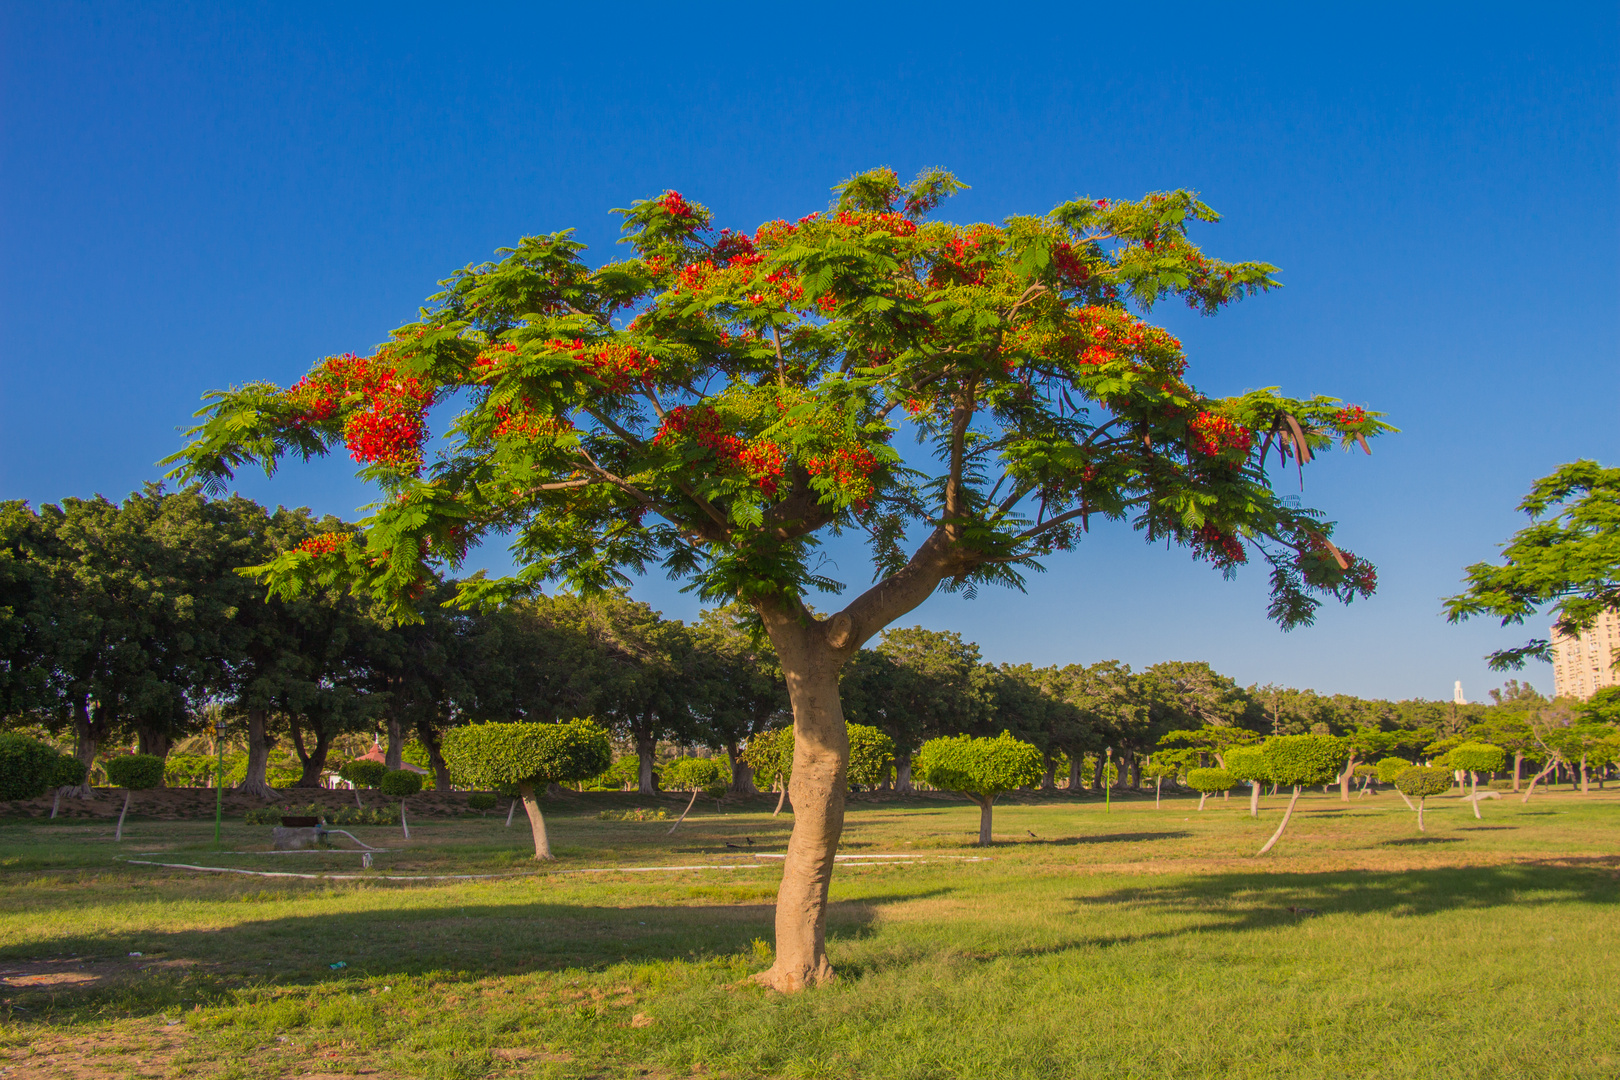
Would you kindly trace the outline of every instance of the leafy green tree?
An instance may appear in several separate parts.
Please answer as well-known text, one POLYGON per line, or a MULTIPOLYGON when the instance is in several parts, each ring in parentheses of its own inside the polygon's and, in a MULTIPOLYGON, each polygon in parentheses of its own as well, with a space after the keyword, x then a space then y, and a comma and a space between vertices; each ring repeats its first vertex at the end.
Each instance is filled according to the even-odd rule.
POLYGON ((1188 770, 1187 781, 1189 786, 1201 793, 1198 810, 1202 811, 1209 794, 1226 792, 1233 786, 1237 779, 1233 773, 1223 768, 1196 768, 1188 770))
POLYGON ((1443 794, 1451 788, 1451 777, 1449 771, 1443 768, 1418 766, 1405 769, 1396 776, 1394 784, 1409 799, 1416 798, 1417 825, 1420 832, 1425 831, 1423 815, 1427 797, 1443 794))
POLYGON ((1340 739, 1325 735, 1304 735, 1273 736, 1262 745, 1267 774, 1278 784, 1291 786, 1293 790, 1288 806, 1277 830, 1258 854, 1264 855, 1276 844, 1287 827, 1304 786, 1327 783, 1338 775, 1347 758, 1347 751, 1340 739))
POLYGON ((936 738, 925 743, 917 752, 914 765, 918 778, 936 787, 961 793, 980 806, 981 812, 978 846, 989 846, 993 843, 992 828, 993 803, 1001 794, 1036 782, 1041 775, 1042 761, 1039 749, 1004 732, 994 738, 977 738, 966 735, 936 738))
POLYGON ((1042 751, 1044 763, 1040 786, 1044 791, 1056 788, 1055 776, 1058 763, 1068 755, 1064 748, 1093 733, 1082 719, 1079 709, 1061 696, 1063 680, 1056 666, 1038 670, 1031 664, 1003 664, 998 667, 983 666, 984 682, 988 688, 989 710, 996 728, 1011 732, 1015 737, 1032 744, 1042 751))
POLYGON ((718 758, 684 757, 667 762, 663 768, 662 782, 670 790, 691 792, 691 798, 679 819, 671 827, 668 833, 673 834, 685 820, 700 793, 706 792, 717 799, 724 795, 731 782, 732 769, 718 758))
POLYGON ((84 785, 87 775, 87 770, 82 762, 76 757, 66 754, 58 754, 53 762, 49 784, 54 790, 51 818, 54 819, 58 813, 62 795, 78 789, 84 785))
POLYGON ((1250 816, 1257 819, 1259 814, 1259 801, 1262 783, 1272 780, 1263 748, 1257 745, 1232 746, 1225 754, 1224 768, 1237 780, 1247 782, 1250 788, 1250 816))
POLYGON ((43 742, 15 733, 0 733, 0 801, 30 799, 44 794, 55 774, 58 751, 43 742))
POLYGON ((122 827, 135 791, 152 789, 162 786, 164 773, 164 759, 156 755, 136 753, 116 756, 107 759, 105 767, 109 783, 125 790, 126 796, 115 831, 115 842, 121 842, 122 827))
MULTIPOLYGON (((1476 563, 1466 568, 1466 591, 1445 600, 1446 617, 1454 623, 1478 616, 1499 617, 1501 625, 1520 624, 1549 604, 1556 613, 1554 629, 1572 637, 1590 629, 1605 610, 1620 610, 1620 468, 1603 468, 1593 460, 1582 460, 1567 464, 1535 482, 1518 509, 1530 518, 1531 524, 1514 535, 1502 548, 1503 564, 1476 563)), ((1533 639, 1521 646, 1496 651, 1487 657, 1492 669, 1503 670, 1522 667, 1526 659, 1552 659, 1552 646, 1548 639, 1533 639)), ((1611 662, 1620 663, 1620 653, 1611 662)))
POLYGON ((1373 727, 1361 726, 1345 733, 1341 737, 1348 752, 1347 762, 1339 777, 1341 801, 1348 802, 1350 784, 1358 765, 1373 760, 1386 753, 1398 742, 1398 736, 1373 727))
POLYGON ((632 258, 591 269, 569 232, 525 238, 495 261, 467 267, 371 357, 330 357, 288 391, 262 382, 211 395, 178 474, 220 486, 243 464, 323 454, 343 444, 384 492, 359 541, 323 555, 287 554, 262 565, 262 574, 281 592, 311 581, 346 584, 387 598, 405 617, 433 562, 458 566, 477 540, 511 535, 518 573, 464 582, 462 604, 498 603, 555 578, 594 594, 657 562, 712 601, 748 603, 762 619, 782 665, 796 717, 795 833, 779 891, 776 962, 761 981, 791 991, 831 977, 824 946, 827 892, 842 824, 847 742, 837 688, 840 670, 868 640, 937 591, 1019 583, 1044 557, 1074 547, 1094 520, 1131 520, 1148 541, 1178 543, 1229 573, 1257 553, 1272 569, 1272 616, 1287 628, 1310 622, 1323 594, 1347 601, 1374 589, 1372 567, 1332 544, 1330 522, 1273 494, 1266 469, 1273 454, 1301 465, 1336 439, 1350 447, 1390 429, 1375 414, 1330 398, 1287 399, 1269 389, 1211 399, 1187 383, 1181 342, 1128 312, 1176 296, 1204 313, 1276 284, 1271 266, 1210 259, 1190 242, 1188 224, 1217 217, 1188 191, 1154 193, 1138 201, 1076 200, 1040 215, 962 226, 926 219, 961 183, 937 169, 906 185, 884 168, 850 178, 827 213, 715 234, 710 211, 671 191, 622 211, 632 258), (851 528, 869 536, 880 580, 829 618, 814 616, 805 597, 841 586, 813 571, 821 535, 851 528), (453 397, 467 406, 431 467, 425 459, 428 407, 453 397), (928 475, 903 466, 892 437, 903 429, 930 443, 940 464, 928 475))
POLYGON ((758 733, 751 738, 744 750, 744 757, 756 780, 762 779, 779 790, 779 797, 773 817, 781 812, 788 793, 788 782, 791 775, 794 743, 792 727, 785 727, 758 733))
POLYGON ((1163 779, 1176 779, 1185 767, 1183 761, 1173 760, 1174 754, 1166 754, 1161 752, 1153 755, 1143 767, 1143 775, 1154 781, 1155 791, 1155 808, 1159 808, 1161 800, 1163 779))
POLYGON ((1506 753, 1502 748, 1482 742, 1467 742, 1446 753, 1443 764, 1446 768, 1463 770, 1469 773, 1471 781, 1471 801, 1476 819, 1480 818, 1477 782, 1479 772, 1494 773, 1503 769, 1506 763, 1506 753))
POLYGON ((406 800, 421 791, 423 786, 422 775, 411 770, 399 769, 386 772, 379 786, 383 795, 400 800, 400 821, 404 837, 408 841, 410 836, 406 814, 406 800))
POLYGON ((1078 721, 1070 731, 1070 736, 1057 744, 1070 758, 1070 789, 1079 788, 1085 755, 1094 755, 1093 787, 1100 792, 1103 782, 1114 783, 1120 774, 1105 769, 1105 751, 1111 744, 1143 741, 1153 728, 1149 696, 1140 678, 1125 664, 1110 659, 1087 666, 1069 664, 1059 672, 1059 692, 1065 701, 1077 710, 1078 721))
POLYGON ((580 781, 601 773, 612 761, 611 741, 607 731, 590 720, 577 720, 565 723, 483 723, 454 728, 445 734, 443 751, 455 780, 469 786, 496 790, 516 788, 530 820, 537 860, 553 860, 546 826, 536 794, 536 785, 580 781))
POLYGON ((912 755, 922 742, 936 736, 963 733, 984 726, 990 718, 991 686, 982 674, 979 647, 956 633, 913 627, 885 629, 876 648, 859 651, 845 666, 839 685, 846 718, 884 730, 895 744, 896 789, 902 793, 912 791, 912 755))

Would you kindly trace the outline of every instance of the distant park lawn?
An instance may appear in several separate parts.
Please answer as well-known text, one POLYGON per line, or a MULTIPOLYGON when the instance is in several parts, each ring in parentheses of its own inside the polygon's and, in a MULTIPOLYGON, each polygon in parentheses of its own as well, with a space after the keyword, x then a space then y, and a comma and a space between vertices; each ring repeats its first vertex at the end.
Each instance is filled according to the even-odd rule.
MULTIPOLYGON (((704 799, 672 837, 668 821, 603 820, 601 811, 679 804, 621 794, 571 795, 546 805, 558 861, 536 875, 523 815, 412 820, 412 842, 386 826, 351 830, 383 852, 367 872, 355 854, 226 854, 212 850, 212 823, 132 819, 116 846, 109 820, 0 819, 0 1076, 19 1077, 803 1077, 807 1078, 1238 1077, 1614 1077, 1620 1074, 1620 792, 1554 792, 1485 803, 1481 822, 1453 796, 1430 799, 1425 835, 1393 791, 1342 803, 1335 792, 1310 794, 1273 855, 1255 859, 1285 800, 1269 797, 1257 822, 1238 792, 1197 813, 1197 800, 1022 798, 996 808, 994 848, 976 849, 978 808, 940 797, 851 803, 828 938, 840 979, 834 988, 779 998, 746 982, 769 963, 775 880, 792 816, 771 817, 772 798, 721 806, 704 799), (366 875, 356 881, 215 874, 118 862, 117 857, 240 869, 366 875), (517 874, 479 880, 388 881, 384 875, 517 874), (561 873, 605 868, 718 867, 641 872, 561 873)), ((267 849, 269 829, 233 820, 224 831, 227 852, 267 849)))

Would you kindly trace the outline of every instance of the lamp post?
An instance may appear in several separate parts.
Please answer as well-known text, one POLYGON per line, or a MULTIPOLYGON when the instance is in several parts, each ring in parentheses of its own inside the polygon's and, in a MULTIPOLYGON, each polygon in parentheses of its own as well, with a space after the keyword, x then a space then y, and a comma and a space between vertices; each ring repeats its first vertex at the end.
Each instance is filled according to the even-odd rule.
POLYGON ((217 849, 221 842, 223 772, 223 741, 226 731, 226 727, 223 717, 217 717, 214 727, 216 750, 216 816, 214 841, 217 849))
POLYGON ((1112 751, 1111 746, 1105 747, 1106 759, 1103 776, 1105 791, 1105 812, 1111 813, 1111 795, 1112 779, 1110 775, 1112 770, 1111 759, 1112 751))

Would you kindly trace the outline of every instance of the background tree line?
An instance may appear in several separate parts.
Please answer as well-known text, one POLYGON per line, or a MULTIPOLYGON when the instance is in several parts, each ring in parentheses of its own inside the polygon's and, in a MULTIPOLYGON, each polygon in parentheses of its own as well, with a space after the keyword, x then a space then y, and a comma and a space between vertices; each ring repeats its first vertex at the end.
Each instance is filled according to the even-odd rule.
MULTIPOLYGON (((610 779, 654 791, 659 757, 674 747, 702 748, 729 759, 732 790, 755 789, 742 751, 752 736, 790 722, 786 686, 769 642, 741 608, 707 609, 693 626, 669 619, 624 595, 536 597, 484 613, 445 607, 456 583, 434 580, 415 601, 423 622, 406 625, 345 591, 313 589, 291 599, 271 596, 236 572, 346 526, 296 510, 150 485, 118 505, 98 496, 34 508, 23 502, 0 502, 0 713, 7 728, 32 730, 67 743, 89 770, 106 754, 132 749, 161 756, 210 734, 220 718, 240 755, 238 786, 267 798, 272 760, 293 765, 299 786, 319 786, 337 745, 376 733, 396 770, 409 744, 443 789, 451 782, 440 747, 450 727, 486 720, 546 722, 592 715, 612 731, 623 753, 610 779)), ((1119 766, 1115 784, 1139 786, 1152 755, 1185 765, 1265 734, 1327 733, 1349 738, 1364 762, 1484 736, 1523 759, 1544 760, 1543 743, 1610 718, 1591 707, 1551 702, 1511 681, 1490 705, 1371 700, 1270 685, 1244 688, 1202 662, 1168 661, 1136 671, 1117 661, 1044 667, 984 662, 977 646, 952 632, 892 627, 844 669, 841 687, 849 720, 878 728, 895 742, 895 769, 883 785, 910 790, 912 754, 932 737, 1007 733, 1041 751, 1043 787, 1101 787, 1106 756, 1119 766)), ((1582 759, 1573 742, 1564 759, 1582 759)))

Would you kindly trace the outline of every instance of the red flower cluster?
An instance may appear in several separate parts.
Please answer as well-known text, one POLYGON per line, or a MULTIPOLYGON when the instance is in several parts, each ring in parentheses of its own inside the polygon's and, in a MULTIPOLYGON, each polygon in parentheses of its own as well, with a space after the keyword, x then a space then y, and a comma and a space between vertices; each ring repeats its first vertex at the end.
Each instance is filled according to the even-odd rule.
POLYGON ((713 258, 718 261, 724 261, 733 266, 738 265, 738 259, 747 259, 751 262, 761 261, 758 257, 750 258, 756 256, 756 245, 754 239, 747 234, 726 229, 722 229, 718 238, 712 247, 713 258))
POLYGON ((839 302, 837 297, 831 293, 824 293, 816 299, 816 304, 824 314, 830 316, 835 313, 839 302))
POLYGON ((1082 262, 1071 246, 1065 242, 1057 245, 1051 252, 1051 262, 1060 281, 1066 286, 1072 289, 1080 288, 1090 279, 1090 269, 1082 262))
POLYGON ((586 361, 592 374, 604 384, 610 394, 622 394, 635 384, 645 386, 649 384, 659 368, 657 359, 630 346, 619 344, 608 344, 596 350, 586 361))
POLYGON ((713 261, 702 260, 681 267, 677 273, 677 281, 673 291, 679 293, 683 287, 692 290, 700 290, 706 286, 711 276, 720 270, 713 261))
POLYGON ((518 437, 531 441, 552 438, 574 429, 573 422, 566 417, 559 418, 535 413, 529 400, 525 397, 516 407, 504 404, 496 406, 494 412, 498 422, 492 432, 496 438, 518 437))
POLYGON ((515 343, 507 342, 492 347, 490 351, 481 353, 476 357, 474 365, 476 369, 483 369, 475 373, 481 378, 492 376, 506 358, 503 354, 513 354, 518 352, 519 348, 515 343))
POLYGON ((702 407, 678 406, 667 413, 653 440, 654 446, 664 443, 672 436, 689 436, 699 445, 713 453, 722 467, 736 467, 748 474, 768 497, 775 497, 783 470, 784 456, 779 446, 763 440, 752 444, 726 430, 724 421, 714 410, 702 407))
POLYGON ((775 291, 784 303, 791 304, 799 302, 804 297, 804 289, 797 276, 790 267, 782 267, 766 276, 766 281, 775 286, 775 291))
POLYGON ((1359 406, 1350 406, 1336 412, 1335 421, 1342 427, 1358 427, 1366 423, 1368 417, 1364 409, 1359 406))
POLYGON ((819 456, 810 458, 806 463, 806 469, 813 476, 829 475, 843 488, 853 495, 856 504, 863 504, 870 499, 873 492, 871 477, 877 466, 876 454, 864 447, 838 449, 825 457, 819 456))
POLYGON ((1252 444, 1252 435, 1248 430, 1228 418, 1208 412, 1201 412, 1188 424, 1195 450, 1207 456, 1215 456, 1229 451, 1246 456, 1252 444))
POLYGON ((353 538, 352 534, 336 532, 328 532, 309 537, 298 545, 297 550, 318 557, 334 553, 347 546, 353 538))
POLYGON ((678 192, 669 189, 657 201, 671 217, 678 219, 692 218, 696 213, 678 192))
POLYGON ((829 220, 838 225, 871 229, 881 229, 899 237, 909 237, 915 235, 917 228, 916 223, 904 215, 892 212, 880 213, 841 211, 829 220))
POLYGON ((324 422, 336 415, 345 398, 358 394, 363 404, 346 417, 343 437, 353 459, 361 464, 373 462, 399 466, 419 462, 425 433, 424 412, 433 400, 433 391, 415 376, 404 376, 382 356, 366 358, 348 354, 332 357, 286 392, 286 397, 301 410, 294 423, 324 422))
POLYGON ((1199 556, 1223 568, 1244 564, 1247 560, 1247 553, 1242 543, 1235 535, 1224 532, 1212 523, 1206 522, 1191 538, 1190 545, 1199 556))

